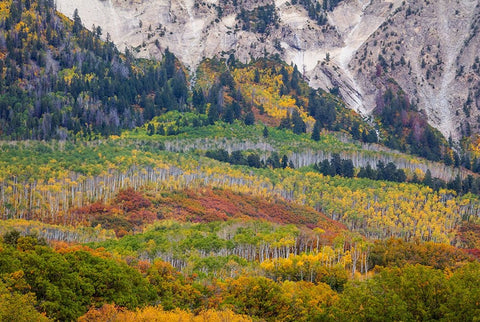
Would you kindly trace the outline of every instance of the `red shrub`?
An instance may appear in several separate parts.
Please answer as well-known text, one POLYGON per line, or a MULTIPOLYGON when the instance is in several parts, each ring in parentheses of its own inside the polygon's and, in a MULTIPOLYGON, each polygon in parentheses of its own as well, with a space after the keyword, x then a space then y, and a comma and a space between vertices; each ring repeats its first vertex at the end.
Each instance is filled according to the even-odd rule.
POLYGON ((151 206, 151 202, 147 199, 139 192, 136 191, 132 188, 128 188, 120 191, 117 195, 115 202, 123 209, 128 212, 134 210, 142 209, 143 208, 147 208, 151 206))

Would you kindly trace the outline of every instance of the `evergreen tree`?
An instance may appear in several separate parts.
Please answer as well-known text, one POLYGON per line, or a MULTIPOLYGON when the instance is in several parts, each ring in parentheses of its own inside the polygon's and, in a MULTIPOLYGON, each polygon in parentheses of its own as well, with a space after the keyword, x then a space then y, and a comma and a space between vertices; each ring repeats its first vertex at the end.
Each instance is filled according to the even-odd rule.
POLYGON ((149 123, 147 127, 147 135, 152 136, 154 133, 155 135, 155 128, 153 124, 151 123, 149 123))
POLYGON ((290 83, 292 89, 299 93, 300 89, 299 85, 300 79, 300 74, 296 65, 294 67, 294 72, 293 70, 292 75, 290 83))
POLYGON ((235 57, 233 53, 232 52, 229 56, 228 60, 227 61, 227 65, 230 67, 235 67, 236 61, 235 57))
POLYGON ((219 119, 219 112, 217 107, 216 104, 211 104, 208 109, 207 112, 208 123, 212 125, 219 119))
POLYGON ((234 120, 234 113, 231 105, 229 106, 228 106, 224 114, 223 119, 224 122, 232 124, 234 120))
POLYGON ((78 35, 81 30, 83 29, 83 25, 77 9, 74 10, 73 19, 73 27, 72 32, 76 35, 78 35))
MULTIPOLYGON (((433 187, 433 182, 431 172, 428 168, 425 174, 425 176, 422 183, 427 186, 432 187, 433 187)), ((461 182, 460 184, 460 190, 461 188, 461 182)))
POLYGON ((314 125, 311 137, 311 139, 315 141, 319 141, 320 139, 320 124, 318 120, 316 120, 314 125))
POLYGON ((353 178, 355 173, 354 165, 353 164, 352 160, 343 160, 342 165, 342 174, 344 177, 353 178))
POLYGON ((251 111, 247 113, 245 117, 245 122, 244 120, 245 125, 254 125, 255 121, 255 117, 253 112, 251 111))
POLYGON ((332 156, 331 161, 330 160, 332 174, 333 176, 338 175, 340 175, 342 172, 342 161, 339 154, 338 153, 334 153, 332 156))
POLYGON ((278 127, 280 129, 291 129, 291 121, 290 117, 287 112, 287 114, 286 117, 282 118, 278 127))
POLYGON ((267 159, 267 166, 269 166, 275 169, 276 168, 280 168, 281 166, 280 158, 277 152, 272 152, 271 156, 267 159))
POLYGON ((295 134, 299 134, 307 132, 306 131, 306 125, 302 118, 301 117, 298 111, 296 109, 292 112, 292 116, 291 120, 293 125, 293 131, 295 134))
POLYGON ((289 161, 287 156, 285 155, 284 154, 281 160, 281 167, 285 169, 286 168, 288 167, 288 163, 289 161))
POLYGON ((459 174, 457 174, 457 175, 454 180, 453 180, 448 184, 448 188, 454 190, 458 192, 462 191, 462 181, 459 174))
POLYGON ((359 125, 356 121, 352 126, 351 132, 353 139, 358 140, 359 140, 361 136, 360 133, 359 129, 359 125))
POLYGON ((335 170, 332 170, 331 164, 330 163, 328 159, 324 159, 326 160, 323 160, 319 168, 320 172, 325 175, 334 176, 335 174, 335 170))
POLYGON ((377 171, 376 179, 379 180, 385 180, 385 165, 382 160, 377 162, 376 173, 377 171))
POLYGON ((257 155, 259 154, 250 154, 249 156, 248 154, 247 160, 248 166, 257 168, 261 168, 262 166, 262 162, 261 164, 260 157, 257 155))
POLYGON ((248 163, 244 156, 242 152, 238 150, 239 151, 233 151, 230 157, 229 161, 231 164, 240 165, 247 165, 248 163))
POLYGON ((263 131, 263 136, 264 138, 268 138, 269 134, 269 133, 268 129, 265 125, 263 131))
POLYGON ((366 170, 366 174, 367 176, 365 177, 372 179, 376 179, 377 175, 374 170, 369 163, 367 163, 366 170))
POLYGON ((404 170, 402 169, 398 169, 396 173, 396 181, 399 182, 405 182, 407 181, 407 177, 404 170))
POLYGON ((258 84, 259 82, 260 84, 260 75, 258 69, 255 69, 254 78, 254 80, 253 81, 258 84))
POLYGON ((200 89, 193 89, 192 96, 192 102, 193 106, 197 109, 198 113, 203 114, 205 111, 205 104, 206 102, 204 94, 202 90, 200 89))

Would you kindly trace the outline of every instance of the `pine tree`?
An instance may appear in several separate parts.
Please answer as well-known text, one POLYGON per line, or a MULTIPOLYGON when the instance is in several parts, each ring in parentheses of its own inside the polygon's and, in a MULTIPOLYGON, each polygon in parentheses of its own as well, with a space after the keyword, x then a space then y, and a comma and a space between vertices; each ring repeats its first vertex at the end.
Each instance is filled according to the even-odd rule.
POLYGON ((287 168, 288 164, 289 161, 287 156, 285 155, 283 155, 281 162, 282 169, 283 167, 284 169, 287 168))
POLYGON ((255 122, 255 117, 253 112, 251 111, 247 113, 245 117, 245 122, 244 120, 245 125, 253 125, 255 122))
POLYGON ((78 9, 76 9, 74 10, 73 19, 74 22, 72 32, 77 35, 78 35, 80 31, 81 31, 83 27, 81 19, 78 12, 78 9))
POLYGON ((258 69, 255 69, 254 76, 254 82, 258 84, 260 81, 260 75, 258 69))
POLYGON ((153 124, 151 123, 149 123, 147 127, 147 135, 152 136, 154 133, 155 135, 155 128, 153 124))
POLYGON ((219 119, 219 114, 218 109, 216 105, 212 104, 213 105, 210 105, 207 111, 208 123, 212 125, 219 119))
POLYGON ((223 120, 224 122, 232 124, 234 120, 234 113, 231 105, 229 106, 228 106, 223 117, 223 120))
POLYGON ((161 125, 160 125, 157 130, 156 134, 164 136, 165 134, 165 130, 163 126, 161 125))
POLYGON ((317 120, 314 125, 314 127, 312 132, 311 139, 315 141, 319 141, 320 139, 320 125, 318 120, 317 120))
POLYGON ((342 174, 344 177, 353 178, 354 176, 354 171, 355 173, 354 166, 352 160, 343 160, 342 165, 342 174))
POLYGON ((264 138, 268 138, 269 134, 269 133, 268 129, 265 125, 263 131, 263 136, 264 138))
POLYGON ((306 133, 306 125, 302 118, 297 110, 294 110, 292 114, 293 132, 296 134, 306 133))
POLYGON ((429 169, 427 169, 423 182, 424 185, 431 187, 433 186, 433 182, 431 172, 429 169))

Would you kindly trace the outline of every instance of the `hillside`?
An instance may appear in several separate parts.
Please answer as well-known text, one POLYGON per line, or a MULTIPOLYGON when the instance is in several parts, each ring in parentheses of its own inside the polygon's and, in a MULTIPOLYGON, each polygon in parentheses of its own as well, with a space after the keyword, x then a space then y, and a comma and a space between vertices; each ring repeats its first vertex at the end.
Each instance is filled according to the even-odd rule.
POLYGON ((76 7, 89 28, 92 24, 100 26, 111 34, 114 42, 122 48, 134 48, 140 57, 159 57, 167 47, 193 72, 204 57, 222 56, 226 58, 233 53, 242 63, 269 54, 277 54, 288 63, 292 62, 309 80, 312 87, 326 90, 337 87, 348 106, 366 116, 374 116, 378 98, 384 94, 387 80, 393 79, 407 95, 408 99, 424 112, 427 120, 447 138, 457 139, 477 132, 478 61, 475 54, 478 50, 478 3, 474 1, 463 1, 457 4, 450 1, 402 1, 398 0, 372 1, 351 0, 315 2, 307 0, 295 1, 215 1, 201 2, 177 0, 171 1, 139 1, 133 2, 89 0, 76 3, 66 0, 56 2, 59 10, 71 17, 76 7))
POLYGON ((99 40, 103 30, 99 27, 91 32, 84 29, 79 15, 75 16, 73 22, 62 15, 57 15, 53 0, 38 1, 2 1, 0 20, 1 39, 0 44, 1 65, 0 114, 0 136, 4 139, 73 139, 77 137, 93 137, 97 134, 119 134, 121 130, 138 126, 167 109, 178 109, 186 103, 186 80, 183 71, 176 66, 175 58, 167 52, 163 62, 135 60, 128 52, 124 55, 120 54, 107 35, 106 41, 99 40), (145 104, 147 98, 154 98, 150 105, 145 104))
MULTIPOLYGON (((301 68, 283 61, 281 55, 242 58, 235 53, 195 60, 195 69, 168 49, 156 60, 141 56, 142 48, 118 50, 113 41, 128 31, 130 39, 142 36, 136 30, 150 29, 135 19, 155 14, 153 5, 169 11, 169 24, 156 30, 166 38, 197 39, 200 29, 199 13, 217 17, 208 29, 238 20, 238 32, 246 35, 288 33, 282 24, 288 16, 292 25, 305 20, 292 12, 305 10, 315 25, 310 31, 343 38, 331 23, 352 6, 372 13, 358 18, 372 28, 382 21, 370 18, 399 12, 405 4, 383 2, 325 1, 321 4, 303 0, 290 3, 210 2, 84 1, 72 21, 57 11, 50 0, 13 0, 0 3, 0 291, 0 320, 19 321, 260 321, 471 320, 480 315, 480 216, 480 139, 474 136, 462 139, 463 152, 428 123, 427 119, 398 81, 387 78, 386 68, 378 75, 379 94, 374 119, 367 120, 349 107, 341 86, 315 90, 301 68), (84 28, 80 14, 88 9, 97 20, 101 7, 111 14, 104 22, 116 31, 112 38, 101 27, 84 28), (171 12, 187 12, 190 24, 183 34, 172 30, 187 16, 171 12), (123 29, 120 12, 136 23, 131 29, 123 29), (146 11, 128 10, 133 5, 146 11)), ((200 42, 182 44, 201 51, 200 42)), ((328 69, 339 56, 332 53, 328 69)), ((154 43, 157 36, 147 35, 154 43)))
MULTIPOLYGON (((215 187, 253 195, 268 200, 282 199, 314 207, 333 219, 345 223, 349 229, 358 231, 370 237, 381 238, 392 236, 449 242, 453 241, 453 232, 465 222, 477 220, 478 197, 468 192, 478 192, 478 180, 471 176, 462 181, 456 178, 448 183, 437 181, 427 173, 417 170, 413 172, 401 171, 403 178, 397 177, 399 172, 393 164, 372 170, 370 175, 362 175, 362 167, 356 169, 348 159, 327 159, 329 170, 324 170, 325 160, 313 167, 301 167, 297 169, 289 160, 290 152, 283 150, 285 155, 266 150, 266 142, 254 146, 243 140, 244 148, 229 153, 225 150, 202 150, 197 148, 189 151, 171 152, 164 150, 172 138, 175 145, 179 142, 177 137, 157 134, 149 136, 146 128, 106 140, 74 145, 60 142, 42 143, 19 143, 3 146, 4 168, 1 187, 3 219, 16 218, 39 219, 47 222, 70 225, 82 219, 73 209, 83 207, 98 200, 105 202, 113 200, 119 191, 128 187, 152 191, 152 203, 159 202, 158 194, 165 190, 198 189, 202 187, 215 187), (349 163, 351 167, 350 174, 345 169, 349 163), (259 155, 264 155, 263 162, 259 155)), ((263 127, 246 127, 237 122, 231 125, 217 122, 214 126, 199 128, 214 135, 216 129, 224 131, 230 127, 238 135, 242 134, 236 129, 243 128, 249 135, 260 136, 263 131, 263 127)), ((326 135, 318 142, 304 137, 305 143, 310 142, 312 152, 316 148, 321 151, 321 144, 332 147, 344 144, 326 135)), ((271 129, 272 135, 268 140, 275 146, 275 137, 284 137, 285 142, 296 142, 297 136, 281 130, 277 133, 271 129)), ((189 136, 199 130, 195 127, 187 127, 184 136, 189 136)), ((345 154, 359 155, 346 148, 356 148, 345 144, 345 154)), ((102 206, 98 206, 107 216, 110 212, 102 206)), ((204 136, 202 141, 208 146, 209 138, 204 136)), ((248 214, 245 203, 242 211, 248 214)))

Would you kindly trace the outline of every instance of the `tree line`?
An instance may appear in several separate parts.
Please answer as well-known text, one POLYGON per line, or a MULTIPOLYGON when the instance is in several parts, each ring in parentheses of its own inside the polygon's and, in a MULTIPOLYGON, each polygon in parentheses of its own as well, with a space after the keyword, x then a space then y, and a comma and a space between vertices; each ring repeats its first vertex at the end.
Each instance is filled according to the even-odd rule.
POLYGON ((443 189, 449 189, 455 191, 460 194, 466 194, 468 193, 479 194, 480 190, 480 177, 475 177, 472 175, 468 175, 462 179, 460 174, 448 182, 441 179, 432 177, 431 171, 428 168, 423 177, 424 178, 420 178, 415 171, 410 179, 403 169, 398 169, 392 161, 386 164, 382 161, 378 161, 374 169, 369 163, 364 167, 360 167, 357 171, 354 167, 352 160, 346 159, 341 159, 339 154, 333 154, 330 160, 326 159, 321 162, 314 164, 313 168, 324 175, 333 176, 337 175, 348 178, 366 178, 374 180, 382 180, 396 182, 406 182, 422 184, 431 188, 436 191, 443 189))
POLYGON ((284 169, 288 167, 292 169, 295 168, 292 161, 289 161, 288 157, 284 155, 280 158, 278 152, 272 152, 270 156, 266 160, 262 160, 259 154, 255 152, 246 152, 238 150, 230 153, 224 149, 219 149, 211 151, 206 151, 205 156, 222 162, 226 162, 235 165, 245 165, 250 167, 259 168, 263 168, 268 167, 272 169, 280 168, 284 169))

